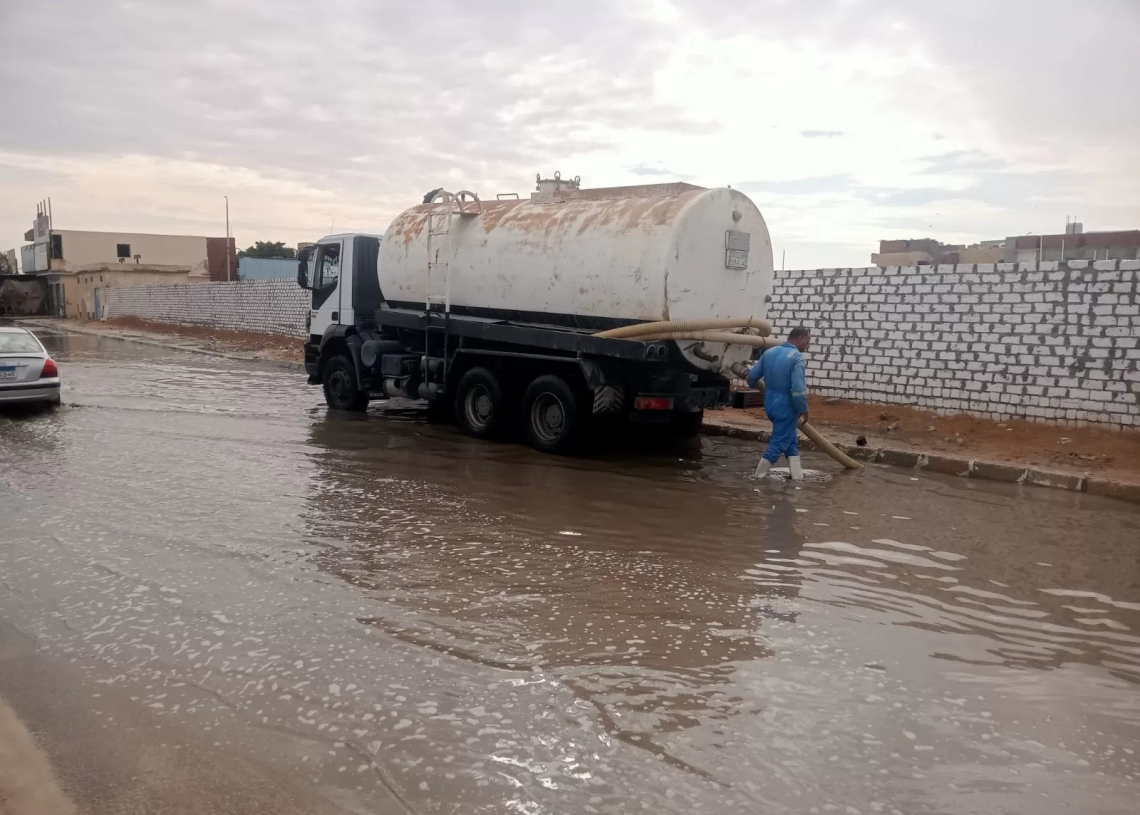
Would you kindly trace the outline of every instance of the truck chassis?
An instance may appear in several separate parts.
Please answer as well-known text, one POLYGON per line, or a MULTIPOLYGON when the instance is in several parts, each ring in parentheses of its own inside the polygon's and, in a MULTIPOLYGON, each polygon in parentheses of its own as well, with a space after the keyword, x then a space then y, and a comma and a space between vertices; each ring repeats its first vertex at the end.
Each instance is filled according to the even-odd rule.
POLYGON ((550 453, 575 453, 598 425, 628 422, 658 425, 676 435, 690 436, 699 432, 704 409, 724 407, 730 399, 730 384, 724 377, 694 370, 671 342, 648 342, 603 338, 582 329, 454 313, 439 309, 382 307, 356 325, 330 325, 322 336, 312 335, 305 345, 305 365, 310 384, 321 384, 331 409, 364 411, 370 399, 398 398, 419 399, 453 411, 462 431, 476 438, 502 438, 518 427, 532 447, 550 453))

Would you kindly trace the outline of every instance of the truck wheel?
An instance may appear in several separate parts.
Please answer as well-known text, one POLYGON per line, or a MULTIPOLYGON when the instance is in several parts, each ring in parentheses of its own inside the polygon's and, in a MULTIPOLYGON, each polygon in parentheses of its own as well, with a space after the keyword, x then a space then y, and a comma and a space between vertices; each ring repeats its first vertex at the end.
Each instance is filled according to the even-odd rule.
POLYGON ((567 454, 575 451, 582 439, 584 422, 574 393, 564 380, 556 376, 546 375, 535 379, 526 390, 523 399, 523 421, 526 438, 532 447, 543 452, 559 454, 567 454))
POLYGON ((486 368, 476 367, 466 372, 457 385, 454 411, 457 422, 464 433, 475 438, 484 439, 496 438, 501 435, 507 423, 508 412, 502 387, 494 374, 486 368))
POLYGON ((369 398, 367 393, 358 389, 355 369, 352 360, 347 356, 339 354, 330 358, 325 364, 322 374, 322 383, 327 405, 333 410, 360 412, 366 410, 369 398))
POLYGON ((700 432, 704 416, 704 410, 690 413, 675 413, 672 418, 671 429, 674 435, 679 438, 695 438, 700 432))

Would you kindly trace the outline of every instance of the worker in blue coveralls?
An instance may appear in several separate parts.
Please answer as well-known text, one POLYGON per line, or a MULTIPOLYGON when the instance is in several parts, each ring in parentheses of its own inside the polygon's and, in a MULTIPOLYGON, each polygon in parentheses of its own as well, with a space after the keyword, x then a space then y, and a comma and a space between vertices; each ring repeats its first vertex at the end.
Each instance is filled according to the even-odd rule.
POLYGON ((787 456, 791 478, 797 481, 803 480, 803 472, 798 451, 798 424, 808 418, 808 397, 806 383, 806 362, 802 354, 809 349, 811 335, 808 328, 799 325, 789 332, 786 343, 764 351, 747 375, 747 384, 755 389, 763 379, 765 391, 765 410, 773 425, 771 440, 753 475, 757 478, 763 478, 782 455, 787 456))

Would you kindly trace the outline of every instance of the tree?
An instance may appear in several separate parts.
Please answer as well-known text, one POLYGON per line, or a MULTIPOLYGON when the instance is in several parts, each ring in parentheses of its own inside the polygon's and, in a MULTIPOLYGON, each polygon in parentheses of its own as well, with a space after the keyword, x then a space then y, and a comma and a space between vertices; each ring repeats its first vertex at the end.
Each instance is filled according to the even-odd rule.
POLYGON ((239 257, 278 258, 283 258, 292 259, 296 257, 295 248, 285 246, 284 242, 278 242, 256 241, 254 245, 238 253, 239 257))

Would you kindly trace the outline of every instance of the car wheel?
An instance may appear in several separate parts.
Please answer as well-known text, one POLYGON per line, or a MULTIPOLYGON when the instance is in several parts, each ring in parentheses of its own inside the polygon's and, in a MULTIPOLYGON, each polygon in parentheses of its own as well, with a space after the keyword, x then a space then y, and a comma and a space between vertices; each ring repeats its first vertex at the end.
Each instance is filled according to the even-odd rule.
POLYGON ((322 372, 322 383, 327 405, 333 410, 361 412, 367 409, 369 395, 358 387, 355 368, 351 360, 346 355, 336 355, 327 360, 322 372))

